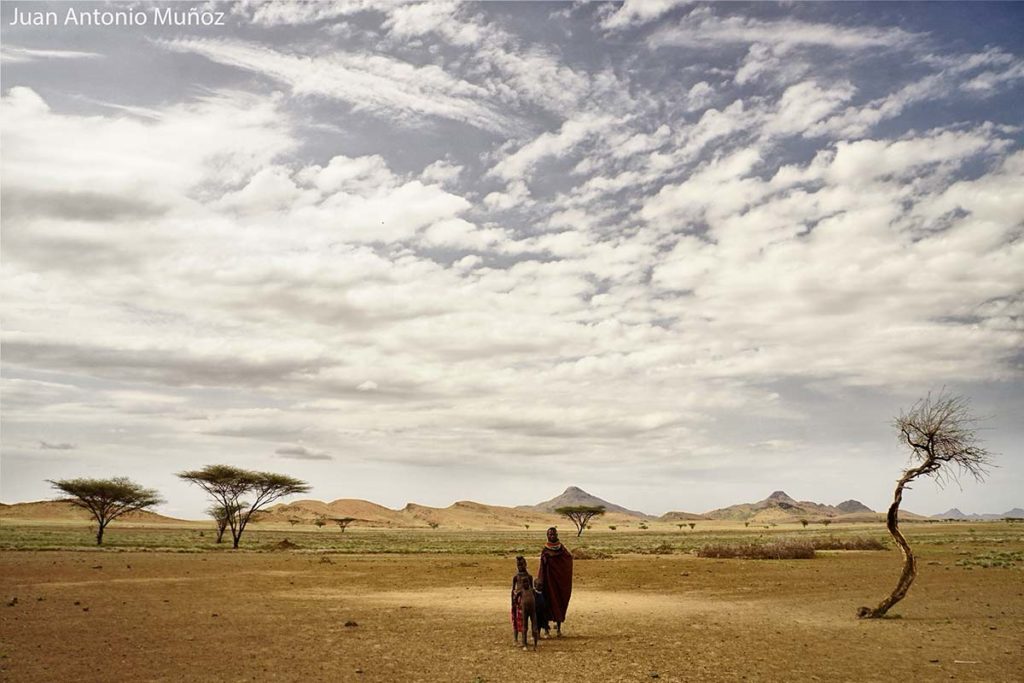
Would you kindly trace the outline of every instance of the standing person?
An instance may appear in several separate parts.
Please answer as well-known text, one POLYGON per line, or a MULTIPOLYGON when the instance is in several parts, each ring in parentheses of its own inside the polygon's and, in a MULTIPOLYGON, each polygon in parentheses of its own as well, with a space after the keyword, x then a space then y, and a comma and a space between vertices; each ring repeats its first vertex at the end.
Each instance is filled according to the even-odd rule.
POLYGON ((571 552, 560 543, 557 530, 554 526, 547 530, 547 542, 541 552, 537 581, 537 585, 543 595, 548 615, 556 624, 556 635, 561 637, 561 624, 565 619, 572 591, 573 558, 571 552))

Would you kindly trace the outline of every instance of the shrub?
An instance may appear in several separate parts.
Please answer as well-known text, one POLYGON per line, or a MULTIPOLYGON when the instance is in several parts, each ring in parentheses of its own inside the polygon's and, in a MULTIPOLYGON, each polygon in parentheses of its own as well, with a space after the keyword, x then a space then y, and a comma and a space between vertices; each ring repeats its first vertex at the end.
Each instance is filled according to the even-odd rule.
POLYGON ((844 539, 840 539, 835 537, 812 539, 810 542, 815 550, 886 550, 889 548, 884 543, 875 538, 861 537, 844 539))
POLYGON ((765 559, 769 560, 790 559, 813 559, 815 555, 815 549, 811 544, 803 541, 780 541, 772 543, 710 544, 702 546, 697 552, 698 557, 711 558, 740 559, 765 559))
POLYGON ((613 556, 611 554, 603 551, 584 547, 573 549, 572 553, 575 560, 592 560, 609 559, 613 556))
POLYGON ((662 543, 657 546, 650 548, 637 549, 638 554, 666 555, 671 554, 676 551, 669 543, 662 543))

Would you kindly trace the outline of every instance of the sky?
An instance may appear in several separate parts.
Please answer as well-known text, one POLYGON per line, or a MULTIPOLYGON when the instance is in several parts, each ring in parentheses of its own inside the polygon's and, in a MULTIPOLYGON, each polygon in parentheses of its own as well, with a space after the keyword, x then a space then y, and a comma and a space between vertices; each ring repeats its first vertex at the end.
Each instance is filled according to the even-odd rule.
POLYGON ((679 3, 429 2, 49 3, 4 1, 0 7, 2 201, 2 435, 0 501, 11 503, 54 497, 48 478, 127 476, 164 494, 163 514, 199 518, 207 501, 174 473, 215 463, 286 473, 310 482, 314 499, 364 498, 396 509, 410 502, 443 507, 461 499, 501 505, 535 504, 575 485, 616 504, 654 514, 715 509, 784 490, 794 498, 834 504, 852 498, 884 511, 907 458, 892 419, 932 391, 966 396, 997 466, 984 483, 915 483, 902 507, 917 512, 1002 512, 1024 504, 1024 137, 1024 5, 1016 3, 679 3), (167 10, 207 17, 212 25, 163 25, 167 10), (93 9, 122 15, 121 26, 80 25, 93 9))

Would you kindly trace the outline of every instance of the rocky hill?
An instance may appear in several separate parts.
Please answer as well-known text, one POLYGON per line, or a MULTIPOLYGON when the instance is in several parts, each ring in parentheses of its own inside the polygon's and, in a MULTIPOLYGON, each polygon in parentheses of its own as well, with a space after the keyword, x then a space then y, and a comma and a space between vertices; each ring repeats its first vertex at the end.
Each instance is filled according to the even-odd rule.
POLYGON ((871 513, 875 511, 856 500, 850 499, 851 500, 844 501, 835 506, 839 511, 845 514, 862 513, 871 513))
POLYGON ((604 506, 608 513, 617 513, 621 515, 646 519, 654 519, 651 515, 621 507, 599 498, 575 486, 570 486, 561 494, 551 499, 532 506, 521 506, 516 509, 532 509, 540 512, 553 513, 558 507, 569 506, 604 506))
POLYGON ((706 520, 709 518, 699 514, 680 511, 673 511, 666 513, 658 518, 659 521, 671 523, 689 521, 706 520))
POLYGON ((872 510, 858 501, 852 500, 843 501, 838 507, 811 501, 797 501, 783 491, 775 491, 765 499, 752 503, 744 503, 706 512, 704 516, 711 519, 781 523, 803 518, 811 519, 834 518, 849 514, 875 514, 872 510))
POLYGON ((1024 509, 1018 508, 1014 508, 1001 514, 994 514, 990 513, 984 514, 973 513, 969 514, 965 514, 957 508, 953 508, 943 513, 931 516, 935 519, 977 520, 979 521, 996 520, 1008 518, 1012 518, 1019 519, 1024 518, 1024 509))

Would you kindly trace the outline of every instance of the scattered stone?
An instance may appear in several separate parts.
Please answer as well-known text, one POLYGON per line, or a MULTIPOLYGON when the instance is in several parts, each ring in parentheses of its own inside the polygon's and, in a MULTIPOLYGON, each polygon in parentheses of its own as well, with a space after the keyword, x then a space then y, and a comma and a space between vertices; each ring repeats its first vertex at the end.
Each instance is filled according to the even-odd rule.
POLYGON ((355 671, 356 674, 360 674, 364 673, 362 669, 360 668, 355 669, 355 671))
POLYGON ((212 613, 211 617, 216 618, 220 616, 218 613, 212 613))
POLYGON ((18 598, 15 596, 11 598, 11 599, 7 604, 7 606, 11 607, 15 606, 18 602, 18 598))
POLYGON ((661 677, 660 676, 658 672, 653 671, 649 673, 649 677, 653 679, 657 679, 661 677))
POLYGON ((99 570, 103 569, 103 565, 95 565, 90 568, 94 569, 99 570))
POLYGON ((358 627, 358 623, 354 621, 350 620, 344 623, 344 626, 348 628, 354 627, 358 627))
POLYGON ((75 600, 73 604, 76 606, 79 606, 81 604, 80 601, 75 600))
POLYGON ((87 612, 89 611, 89 607, 83 607, 82 610, 83 612, 87 612))

